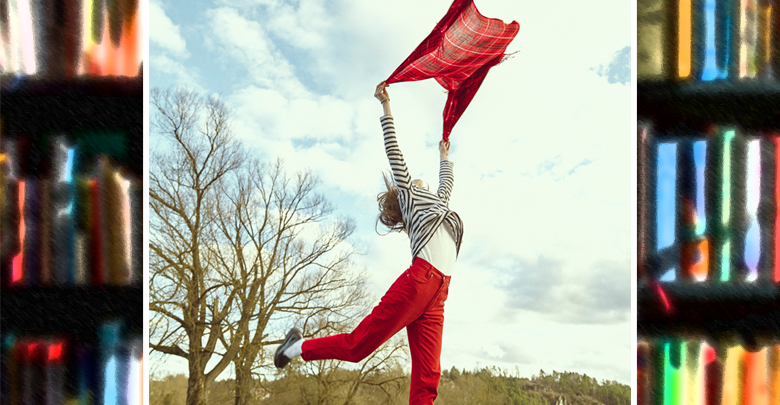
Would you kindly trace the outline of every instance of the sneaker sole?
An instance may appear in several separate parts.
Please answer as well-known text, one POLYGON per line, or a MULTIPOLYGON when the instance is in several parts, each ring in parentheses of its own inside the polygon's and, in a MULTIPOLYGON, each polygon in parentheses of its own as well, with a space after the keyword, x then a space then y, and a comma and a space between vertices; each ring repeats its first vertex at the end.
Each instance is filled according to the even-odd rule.
POLYGON ((277 348, 274 359, 274 363, 277 368, 282 368, 288 364, 291 359, 283 354, 285 350, 291 346, 292 344, 301 339, 301 332, 296 328, 292 328, 294 329, 290 330, 281 345, 277 348))

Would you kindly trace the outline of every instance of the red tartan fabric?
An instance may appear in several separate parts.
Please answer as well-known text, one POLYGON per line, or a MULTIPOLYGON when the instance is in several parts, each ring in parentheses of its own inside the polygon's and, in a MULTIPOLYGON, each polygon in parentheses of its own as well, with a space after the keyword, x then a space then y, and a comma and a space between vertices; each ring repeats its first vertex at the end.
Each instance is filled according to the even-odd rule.
POLYGON ((514 21, 508 25, 498 19, 487 18, 478 11, 472 0, 455 0, 445 16, 436 26, 432 32, 390 76, 386 81, 388 84, 406 81, 413 81, 434 78, 449 92, 443 115, 444 120, 443 139, 447 141, 453 127, 475 95, 490 68, 501 61, 508 46, 519 31, 519 24, 514 21))

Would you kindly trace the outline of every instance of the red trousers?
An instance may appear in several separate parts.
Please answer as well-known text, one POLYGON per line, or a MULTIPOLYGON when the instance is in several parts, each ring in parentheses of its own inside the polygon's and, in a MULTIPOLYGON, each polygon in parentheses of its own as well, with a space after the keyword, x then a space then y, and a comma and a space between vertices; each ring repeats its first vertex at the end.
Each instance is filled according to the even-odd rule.
POLYGON ((437 390, 440 378, 440 360, 443 324, 444 306, 448 293, 450 277, 443 274, 423 259, 415 258, 413 265, 397 279, 372 311, 352 332, 304 341, 302 345, 302 358, 307 361, 325 359, 335 359, 353 362, 361 361, 404 327, 406 327, 412 360, 412 369, 410 393, 410 404, 432 404, 437 396, 437 390))

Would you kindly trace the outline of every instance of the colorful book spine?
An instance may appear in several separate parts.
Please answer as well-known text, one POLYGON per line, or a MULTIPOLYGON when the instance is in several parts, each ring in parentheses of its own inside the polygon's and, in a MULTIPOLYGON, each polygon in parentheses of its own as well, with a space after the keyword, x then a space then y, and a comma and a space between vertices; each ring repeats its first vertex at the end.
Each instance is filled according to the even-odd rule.
POLYGON ((717 237, 716 253, 719 260, 715 263, 717 267, 716 276, 719 282, 729 282, 731 278, 733 262, 732 258, 733 250, 733 232, 732 207, 733 181, 732 162, 734 153, 736 130, 729 128, 719 130, 717 137, 717 143, 720 153, 719 184, 717 184, 715 200, 719 203, 719 218, 715 221, 717 237))
POLYGON ((27 231, 27 224, 25 212, 25 195, 26 181, 17 181, 15 193, 18 196, 16 210, 18 227, 17 228, 18 236, 16 245, 17 247, 17 253, 12 257, 10 283, 15 286, 24 285, 25 242, 27 231))
POLYGON ((69 78, 84 74, 99 75, 138 76, 142 55, 142 21, 140 13, 140 2, 122 2, 112 6, 102 1, 90 0, 57 5, 53 3, 27 0, 12 1, 5 11, 4 24, 9 24, 0 37, 0 57, 4 62, 4 71, 30 75, 34 74, 69 78))
POLYGON ((668 78, 669 72, 667 60, 670 52, 668 45, 669 17, 666 9, 673 0, 637 0, 637 80, 663 80, 668 78))
POLYGON ((653 375, 651 371, 652 369, 650 345, 646 340, 639 339, 637 347, 637 380, 636 384, 637 400, 637 405, 649 405, 650 392, 651 390, 650 381, 652 381, 653 375))
POLYGON ((680 209, 682 210, 681 221, 682 236, 681 241, 681 270, 683 278, 688 281, 704 281, 708 278, 709 268, 709 240, 706 234, 707 222, 705 187, 705 178, 707 143, 705 140, 694 140, 684 140, 680 174, 678 182, 682 196, 680 209))
POLYGON ((103 206, 102 191, 104 184, 102 180, 98 177, 94 177, 89 180, 90 216, 90 242, 89 246, 90 254, 90 259, 91 281, 93 285, 99 286, 106 284, 105 264, 104 221, 105 223, 103 206))
POLYGON ((736 343, 725 341, 714 344, 702 339, 690 338, 665 338, 641 339, 638 348, 641 358, 641 368, 638 372, 637 404, 692 405, 768 405, 780 403, 779 389, 780 379, 780 343, 767 344, 751 352, 736 343))
POLYGON ((751 79, 757 77, 758 67, 758 31, 759 19, 758 0, 739 0, 739 22, 738 29, 739 35, 738 56, 739 78, 744 79, 751 79))
POLYGON ((96 403, 134 405, 143 403, 143 378, 142 339, 135 337, 127 339, 121 335, 122 331, 114 322, 101 328, 101 337, 94 341, 72 341, 40 337, 16 337, 12 335, 3 335, 2 360, 3 377, 0 386, 0 402, 12 404, 36 404, 57 405, 73 403, 84 404, 96 403))
POLYGON ((672 246, 675 242, 677 207, 677 156, 678 146, 676 142, 660 142, 657 147, 656 182, 656 250, 659 251, 672 246))
POLYGON ((641 277, 649 276, 661 282, 748 284, 780 283, 780 261, 776 258, 780 248, 780 209, 775 205, 780 199, 780 165, 778 153, 778 137, 773 133, 747 133, 728 126, 713 129, 712 135, 696 134, 691 135, 675 134, 653 135, 651 126, 642 124, 639 129, 638 180, 639 209, 638 256, 641 277))
POLYGON ((640 278, 646 276, 649 257, 649 230, 650 226, 649 217, 649 208, 647 203, 650 193, 649 189, 650 185, 651 170, 649 162, 650 156, 650 134, 653 130, 649 125, 643 124, 638 125, 638 132, 637 173, 638 177, 637 184, 638 245, 637 254, 639 273, 640 278))
POLYGON ((714 0, 704 0, 699 2, 698 19, 701 27, 697 42, 699 51, 697 55, 698 77, 701 81, 723 80, 729 77, 729 65, 731 50, 731 43, 733 36, 729 28, 732 20, 732 8, 729 2, 714 0))
POLYGON ((76 205, 74 168, 76 160, 77 148, 68 146, 62 142, 57 143, 56 165, 59 169, 53 180, 57 194, 56 202, 52 213, 56 231, 55 237, 55 259, 54 263, 55 281, 59 286, 73 286, 75 282, 75 275, 73 269, 75 265, 75 225, 77 210, 76 205))
POLYGON ((692 78, 693 74, 693 57, 694 31, 693 0, 678 0, 677 5, 676 37, 677 41, 677 56, 676 76, 678 80, 684 80, 692 78))
POLYGON ((778 14, 777 5, 777 0, 760 0, 758 6, 759 19, 758 30, 758 69, 759 77, 766 80, 776 80, 777 38, 777 30, 778 28, 776 15, 778 14))
POLYGON ((65 394, 65 368, 64 349, 65 343, 61 341, 54 341, 48 343, 46 350, 46 364, 45 405, 64 404, 65 394))
POLYGON ((97 167, 87 173, 79 173, 76 165, 77 145, 67 147, 60 138, 51 142, 52 153, 46 156, 46 165, 53 169, 30 175, 29 163, 17 161, 7 149, 17 149, 16 142, 5 142, 1 151, 4 162, 2 192, 4 229, 10 229, 12 251, 3 268, 3 282, 18 288, 56 288, 72 286, 123 286, 141 283, 141 264, 140 245, 142 207, 140 180, 127 174, 127 169, 115 164, 107 157, 100 157, 83 167, 97 167))
POLYGON ((640 0, 637 5, 637 78, 641 81, 673 80, 678 82, 693 81, 705 83, 719 81, 777 80, 780 45, 778 38, 780 15, 778 0, 640 0))
POLYGON ((752 138, 748 140, 747 151, 746 182, 745 181, 746 201, 744 210, 746 230, 744 240, 744 255, 743 259, 746 267, 746 281, 753 282, 758 279, 759 268, 759 259, 761 255, 761 227, 758 216, 761 197, 761 181, 762 177, 761 166, 761 138, 752 138))

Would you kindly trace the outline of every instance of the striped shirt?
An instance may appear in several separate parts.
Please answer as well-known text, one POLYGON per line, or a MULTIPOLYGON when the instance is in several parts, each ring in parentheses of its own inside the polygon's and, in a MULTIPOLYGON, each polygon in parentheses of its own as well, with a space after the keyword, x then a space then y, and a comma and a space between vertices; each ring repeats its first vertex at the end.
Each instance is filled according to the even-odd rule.
POLYGON ((410 245, 413 259, 417 256, 430 239, 441 224, 446 222, 452 229, 455 237, 456 247, 456 255, 459 251, 463 233, 463 225, 459 216, 448 208, 448 204, 454 180, 453 171, 453 163, 445 159, 440 161, 439 180, 439 185, 436 193, 419 188, 413 184, 396 139, 393 118, 390 114, 381 117, 386 152, 398 191, 398 197, 403 219, 410 239, 410 245))

